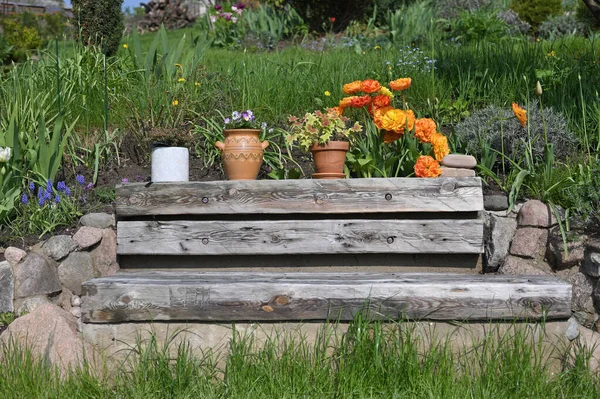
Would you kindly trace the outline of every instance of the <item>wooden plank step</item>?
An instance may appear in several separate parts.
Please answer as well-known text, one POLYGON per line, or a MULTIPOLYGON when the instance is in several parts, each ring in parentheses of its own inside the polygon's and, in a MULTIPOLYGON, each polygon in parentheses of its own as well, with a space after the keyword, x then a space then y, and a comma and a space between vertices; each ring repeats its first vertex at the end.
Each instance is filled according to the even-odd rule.
POLYGON ((317 180, 310 179, 290 180, 223 181, 176 183, 131 183, 116 187, 116 209, 119 217, 129 217, 153 215, 259 214, 320 213, 332 213, 349 214, 353 213, 406 212, 475 212, 483 210, 482 180, 477 177, 467 178, 439 178, 435 179, 405 178, 388 178, 317 180))
POLYGON ((224 322, 233 321, 253 321, 352 320, 356 313, 368 309, 370 317, 468 321, 483 320, 515 320, 565 319, 571 316, 571 285, 549 276, 460 275, 456 274, 418 273, 253 273, 238 272, 222 273, 183 272, 122 272, 112 277, 91 280, 83 284, 82 319, 89 323, 109 323, 139 321, 184 320, 224 322))
POLYGON ((123 255, 142 254, 149 255, 216 255, 265 254, 273 255, 290 254, 394 253, 483 253, 483 219, 449 220, 378 220, 344 219, 337 220, 227 221, 122 221, 118 223, 118 254, 123 255))

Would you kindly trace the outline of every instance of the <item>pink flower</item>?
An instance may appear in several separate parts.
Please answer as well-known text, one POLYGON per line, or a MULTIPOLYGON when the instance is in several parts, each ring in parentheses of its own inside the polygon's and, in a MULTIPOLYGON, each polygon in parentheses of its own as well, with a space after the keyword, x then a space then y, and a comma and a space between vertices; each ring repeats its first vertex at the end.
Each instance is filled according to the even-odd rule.
POLYGON ((234 23, 238 22, 237 21, 237 17, 231 17, 231 21, 234 23))
POLYGON ((211 15, 210 18, 211 22, 214 23, 216 22, 217 18, 215 15, 211 15))

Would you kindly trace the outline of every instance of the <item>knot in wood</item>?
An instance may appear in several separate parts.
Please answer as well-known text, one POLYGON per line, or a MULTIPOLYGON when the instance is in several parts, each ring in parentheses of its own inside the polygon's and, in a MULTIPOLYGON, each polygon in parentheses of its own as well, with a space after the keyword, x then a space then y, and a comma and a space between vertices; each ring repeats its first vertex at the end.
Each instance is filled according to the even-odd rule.
POLYGON ((261 307, 263 311, 268 312, 273 312, 274 309, 270 306, 269 305, 265 305, 261 307))
POLYGON ((140 198, 136 195, 131 195, 128 200, 129 204, 133 205, 138 203, 140 202, 140 198))
POLYGON ((446 182, 442 184, 440 188, 440 193, 447 192, 453 192, 456 188, 456 184, 453 182, 446 182))
POLYGON ((288 297, 284 295, 280 295, 275 297, 273 302, 277 305, 282 306, 287 305, 290 301, 288 297))
POLYGON ((315 195, 315 203, 319 205, 320 205, 324 204, 327 198, 327 195, 322 193, 320 193, 315 195))
POLYGON ((281 239, 278 235, 274 235, 272 236, 271 237, 271 243, 278 243, 282 240, 281 239))
POLYGON ((238 194, 238 193, 237 189, 233 188, 229 190, 228 193, 230 196, 234 196, 238 194))

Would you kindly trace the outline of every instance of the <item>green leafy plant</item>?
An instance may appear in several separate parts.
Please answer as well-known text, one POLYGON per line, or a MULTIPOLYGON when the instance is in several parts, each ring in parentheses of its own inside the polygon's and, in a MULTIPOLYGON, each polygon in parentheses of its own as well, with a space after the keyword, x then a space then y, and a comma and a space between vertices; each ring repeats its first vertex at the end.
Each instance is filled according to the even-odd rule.
POLYGON ((14 312, 2 312, 4 313, 0 313, 0 326, 7 326, 13 322, 16 318, 16 316, 14 312))
POLYGON ((331 141, 353 141, 358 135, 362 133, 363 128, 359 122, 350 123, 350 119, 340 114, 338 109, 329 108, 325 112, 318 110, 311 113, 307 113, 301 118, 294 116, 290 116, 289 121, 291 128, 291 133, 290 140, 297 142, 299 146, 302 150, 307 151, 315 144, 325 144, 331 141))
POLYGON ((532 27, 537 29, 548 17, 559 15, 562 9, 561 0, 512 0, 510 7, 512 9, 518 14, 521 19, 529 23, 532 27))
POLYGON ((107 55, 113 55, 117 52, 124 28, 123 15, 121 8, 123 0, 73 0, 72 3, 74 14, 74 20, 77 37, 85 46, 96 46, 99 50, 107 55))

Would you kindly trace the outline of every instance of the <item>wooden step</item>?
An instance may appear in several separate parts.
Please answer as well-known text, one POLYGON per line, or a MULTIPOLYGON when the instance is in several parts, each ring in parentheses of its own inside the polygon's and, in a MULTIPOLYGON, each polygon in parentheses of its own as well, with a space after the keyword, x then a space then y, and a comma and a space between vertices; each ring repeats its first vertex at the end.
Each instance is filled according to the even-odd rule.
POLYGON ((136 321, 265 321, 352 320, 358 312, 367 310, 370 317, 388 319, 476 321, 485 320, 518 320, 565 319, 571 316, 571 285, 551 276, 464 275, 433 273, 281 273, 144 271, 123 272, 111 277, 90 280, 83 285, 82 320, 87 323, 112 323, 136 321))

